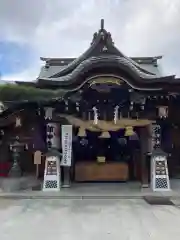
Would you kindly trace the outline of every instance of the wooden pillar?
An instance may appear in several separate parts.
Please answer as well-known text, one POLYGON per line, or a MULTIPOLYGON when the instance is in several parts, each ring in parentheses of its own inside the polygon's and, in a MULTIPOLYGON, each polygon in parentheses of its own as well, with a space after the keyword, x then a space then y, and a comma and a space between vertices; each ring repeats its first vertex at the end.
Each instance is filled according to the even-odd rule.
POLYGON ((140 148, 141 154, 140 152, 141 162, 141 182, 142 188, 145 188, 149 186, 148 179, 148 171, 146 159, 147 155, 148 143, 148 132, 147 127, 142 127, 140 131, 140 148))
POLYGON ((62 186, 65 188, 71 187, 70 186, 70 167, 66 166, 63 166, 63 182, 62 186))

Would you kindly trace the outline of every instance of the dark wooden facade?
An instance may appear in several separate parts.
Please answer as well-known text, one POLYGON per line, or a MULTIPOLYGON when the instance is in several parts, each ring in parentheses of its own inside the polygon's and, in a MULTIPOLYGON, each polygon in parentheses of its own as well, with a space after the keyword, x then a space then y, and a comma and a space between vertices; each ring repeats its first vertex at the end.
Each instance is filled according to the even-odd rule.
MULTIPOLYGON (((128 58, 116 48, 113 41, 110 33, 105 30, 102 21, 100 30, 94 34, 93 40, 88 50, 78 58, 74 59, 66 58, 41 58, 46 63, 36 82, 16 82, 20 85, 32 86, 36 88, 51 89, 55 92, 61 91, 61 96, 41 101, 28 101, 14 102, 2 113, 0 118, 1 132, 0 161, 9 161, 11 157, 9 150, 9 146, 15 136, 19 136, 20 140, 28 145, 28 149, 22 152, 27 155, 22 157, 22 166, 25 161, 26 163, 25 171, 33 170, 33 152, 38 149, 45 153, 47 150, 47 145, 46 126, 48 122, 54 122, 60 125, 65 123, 69 123, 73 125, 74 135, 78 136, 78 130, 82 127, 79 122, 85 122, 84 127, 88 136, 93 134, 97 139, 104 132, 110 132, 110 139, 115 131, 110 128, 112 124, 116 125, 114 117, 116 106, 118 111, 116 110, 119 127, 122 131, 131 124, 138 133, 140 145, 140 150, 133 152, 135 156, 133 168, 135 172, 136 180, 140 180, 144 183, 148 182, 147 149, 148 142, 151 138, 148 128, 148 126, 155 123, 161 125, 161 142, 160 147, 170 155, 168 160, 171 177, 177 175, 180 164, 179 138, 180 136, 180 117, 179 113, 180 105, 180 79, 175 78, 175 76, 162 76, 146 69, 142 65, 151 65, 154 69, 158 68, 158 60, 162 57, 134 58, 128 58), (99 124, 91 132, 91 128, 88 129, 87 124, 94 119, 94 106, 97 111, 99 124), (45 108, 53 108, 53 115, 51 119, 45 118, 45 108), (21 117, 21 127, 15 128, 15 118, 21 117), (109 122, 109 128, 101 127, 105 120, 108 124, 109 122), (127 123, 128 119, 132 120, 127 123), (160 110, 165 111, 160 113, 160 110)), ((111 176, 110 167, 105 166, 107 172, 106 176, 111 176)), ((77 168, 78 176, 85 170, 85 168, 81 171, 77 168)), ((76 171, 76 165, 71 172, 76 171)), ((100 169, 101 175, 105 173, 100 169)), ((102 145, 102 149, 107 147, 102 145)), ((98 171, 96 170, 86 170, 89 171, 98 171)), ((119 138, 118 133, 116 138, 119 138)))

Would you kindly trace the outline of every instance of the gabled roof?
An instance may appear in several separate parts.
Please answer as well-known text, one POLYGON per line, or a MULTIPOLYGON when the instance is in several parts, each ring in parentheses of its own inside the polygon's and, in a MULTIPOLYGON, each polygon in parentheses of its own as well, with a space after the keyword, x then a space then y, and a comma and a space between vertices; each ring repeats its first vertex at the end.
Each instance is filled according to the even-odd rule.
MULTIPOLYGON (((62 66, 67 65, 77 59, 75 58, 51 58, 41 57, 40 59, 45 62, 46 62, 47 66, 49 63, 49 65, 54 66, 62 66)), ((142 64, 157 64, 157 61, 160 59, 162 59, 162 56, 156 56, 152 57, 128 57, 137 63, 141 65, 142 64)))
MULTIPOLYGON (((81 55, 78 59, 84 58, 88 58, 92 56, 95 56, 106 53, 107 54, 121 56, 121 57, 125 57, 125 55, 116 47, 115 46, 111 36, 111 33, 106 31, 104 28, 104 21, 105 20, 101 19, 101 26, 98 32, 95 32, 93 36, 93 41, 92 39, 91 45, 86 52, 81 55)), ((67 65, 75 61, 77 61, 77 58, 47 58, 41 57, 40 60, 45 61, 47 65, 54 65, 58 64, 59 66, 63 65, 61 66, 67 65)), ((129 58, 136 62, 142 64, 140 63, 149 64, 157 64, 157 60, 161 59, 162 57, 163 56, 159 56, 155 57, 139 57, 129 58)))
POLYGON ((60 88, 74 88, 84 83, 82 82, 89 77, 94 74, 116 74, 125 78, 132 79, 136 82, 131 85, 146 85, 158 83, 165 81, 166 82, 174 80, 174 76, 164 76, 162 77, 158 71, 157 65, 157 61, 162 58, 162 56, 150 57, 138 57, 130 58, 125 55, 115 46, 111 36, 111 33, 104 29, 104 20, 101 20, 101 26, 98 32, 95 32, 90 46, 82 55, 77 58, 41 58, 41 60, 46 61, 45 66, 42 67, 39 77, 37 79, 36 86, 42 87, 44 86, 49 87, 56 88, 56 86, 60 88))
MULTIPOLYGON (((41 70, 39 75, 39 79, 44 78, 49 78, 55 74, 59 72, 65 68, 74 61, 77 59, 75 58, 41 58, 42 61, 45 61, 45 65, 41 67, 41 70)), ((143 69, 150 73, 154 74, 158 77, 162 76, 162 72, 160 70, 158 66, 158 62, 157 61, 162 58, 162 56, 158 56, 156 57, 130 57, 130 59, 134 61, 136 63, 143 69)))
POLYGON ((90 46, 80 57, 76 58, 42 58, 40 59, 46 62, 45 66, 41 70, 41 72, 38 78, 38 83, 46 81, 55 81, 61 83, 65 81, 68 82, 75 78, 84 71, 87 66, 95 62, 101 62, 105 61, 110 63, 114 62, 123 65, 129 66, 130 70, 134 72, 139 74, 140 77, 145 78, 156 78, 156 71, 151 72, 141 67, 141 64, 149 64, 157 66, 157 60, 161 58, 161 56, 153 57, 129 58, 126 56, 115 46, 110 33, 104 29, 104 20, 101 20, 101 27, 98 32, 94 33, 92 42, 90 46))

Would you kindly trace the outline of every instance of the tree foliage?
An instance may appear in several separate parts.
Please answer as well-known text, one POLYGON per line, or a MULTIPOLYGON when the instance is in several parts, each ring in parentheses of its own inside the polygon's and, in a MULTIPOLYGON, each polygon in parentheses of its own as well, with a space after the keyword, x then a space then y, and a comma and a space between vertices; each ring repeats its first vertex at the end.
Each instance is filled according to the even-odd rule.
POLYGON ((4 85, 0 85, 0 101, 4 102, 9 101, 20 101, 25 100, 34 101, 49 100, 47 99, 57 98, 63 96, 65 93, 65 91, 61 90, 55 90, 41 89, 33 87, 28 86, 24 86, 13 84, 6 84, 4 85))

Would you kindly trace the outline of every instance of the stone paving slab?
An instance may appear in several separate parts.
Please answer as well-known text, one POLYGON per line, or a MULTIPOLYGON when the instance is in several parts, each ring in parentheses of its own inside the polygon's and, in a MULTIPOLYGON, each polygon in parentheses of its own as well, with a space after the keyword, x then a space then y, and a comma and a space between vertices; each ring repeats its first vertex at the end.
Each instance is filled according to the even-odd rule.
POLYGON ((172 191, 158 192, 153 192, 150 188, 146 188, 142 189, 141 188, 139 183, 112 183, 100 184, 96 183, 92 184, 73 184, 71 188, 63 188, 59 191, 56 192, 52 191, 47 192, 39 191, 33 191, 30 189, 23 191, 13 191, 9 192, 1 191, 0 194, 0 198, 33 199, 48 199, 52 198, 67 199, 80 199, 89 198, 104 199, 102 198, 111 199, 141 199, 146 196, 161 197, 169 197, 173 199, 180 198, 180 187, 179 182, 175 182, 177 186, 172 191))
POLYGON ((40 184, 40 181, 35 178, 36 177, 30 176, 23 176, 25 177, 13 178, 0 178, 0 187, 2 191, 7 192, 15 192, 22 191, 26 189, 28 189, 36 186, 40 184))
POLYGON ((9 200, 9 202, 0 199, 0 233, 2 240, 17 240, 21 239, 32 240, 37 240, 41 238, 44 240, 48 239, 55 240, 59 239, 66 240, 78 240, 83 239, 90 240, 94 239, 113 240, 119 239, 128 240, 167 240, 171 239, 175 240, 179 240, 180 232, 179 223, 180 225, 180 210, 173 206, 154 206, 148 205, 145 201, 138 199, 104 200, 106 199, 98 200, 91 199, 81 200, 35 200, 25 200, 13 201, 9 200))
POLYGON ((173 195, 172 193, 166 193, 147 191, 149 190, 143 191, 133 191, 135 192, 129 191, 116 191, 114 192, 106 190, 107 191, 102 191, 101 189, 93 191, 91 189, 91 192, 88 188, 81 191, 76 191, 72 189, 67 189, 65 190, 63 189, 57 192, 50 192, 36 191, 6 192, 1 192, 0 194, 0 198, 14 198, 19 199, 17 198, 24 199, 48 199, 52 198, 67 199, 115 199, 142 199, 142 198, 147 196, 158 197, 169 197, 180 198, 180 196, 173 195))

